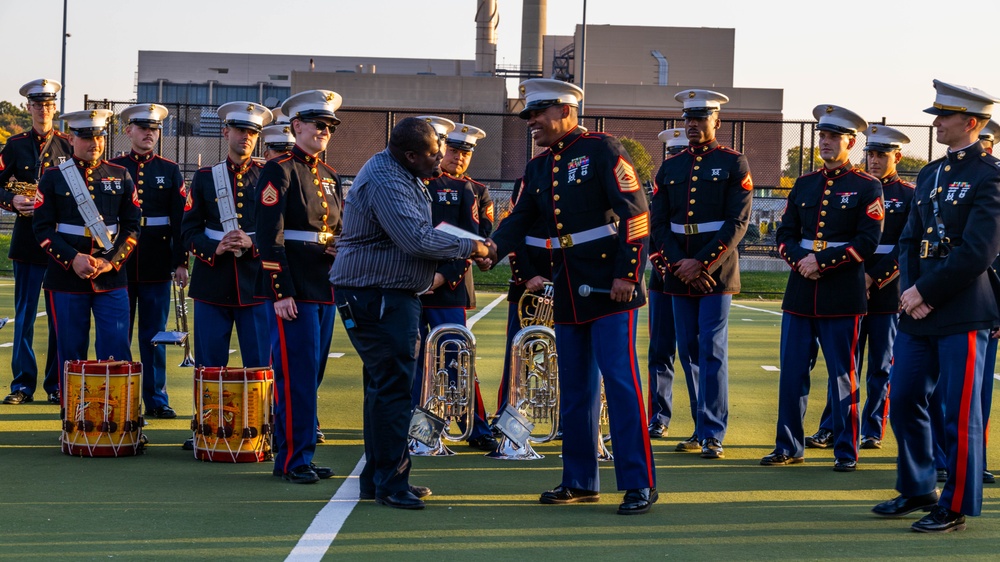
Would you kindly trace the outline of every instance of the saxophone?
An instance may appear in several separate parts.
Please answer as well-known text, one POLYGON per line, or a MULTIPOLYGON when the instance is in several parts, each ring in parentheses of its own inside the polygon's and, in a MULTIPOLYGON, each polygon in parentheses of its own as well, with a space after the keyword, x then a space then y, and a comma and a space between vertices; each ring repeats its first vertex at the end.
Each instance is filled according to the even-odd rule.
MULTIPOLYGON (((14 195, 21 195, 33 201, 36 198, 37 184, 33 183, 17 181, 12 178, 5 187, 5 189, 14 195)), ((27 212, 20 212, 18 213, 24 216, 31 216, 33 212, 29 211, 27 212)))

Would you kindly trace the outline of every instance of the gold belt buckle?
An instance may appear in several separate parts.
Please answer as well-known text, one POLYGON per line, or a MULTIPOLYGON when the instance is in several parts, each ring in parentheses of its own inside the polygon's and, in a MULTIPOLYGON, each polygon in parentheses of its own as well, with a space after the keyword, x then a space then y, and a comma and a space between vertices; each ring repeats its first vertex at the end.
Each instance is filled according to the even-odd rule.
POLYGON ((140 219, 140 226, 146 226, 147 222, 147 217, 145 216, 141 216, 140 219))
POLYGON ((828 245, 827 241, 823 240, 812 240, 812 250, 818 252, 826 249, 828 245))
POLYGON ((686 235, 695 235, 699 233, 698 224, 684 224, 684 231, 686 235))
POLYGON ((930 257, 930 242, 927 240, 921 240, 920 249, 920 253, 919 258, 926 258, 930 257))
POLYGON ((574 245, 572 235, 568 234, 564 235, 560 235, 558 238, 560 243, 560 248, 569 248, 574 245))
POLYGON ((92 237, 92 234, 90 229, 88 228, 90 227, 84 227, 84 236, 87 237, 92 237))
POLYGON ((327 245, 332 238, 333 234, 329 232, 318 232, 318 243, 320 244, 327 245))

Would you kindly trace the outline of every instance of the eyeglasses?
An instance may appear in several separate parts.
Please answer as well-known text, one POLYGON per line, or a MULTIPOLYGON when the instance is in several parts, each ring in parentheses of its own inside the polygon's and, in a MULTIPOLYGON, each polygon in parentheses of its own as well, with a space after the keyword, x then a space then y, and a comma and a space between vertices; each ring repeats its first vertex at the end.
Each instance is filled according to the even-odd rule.
POLYGON ((29 105, 33 108, 38 109, 55 110, 56 106, 55 102, 33 102, 29 105))
POLYGON ((336 129, 336 125, 331 123, 315 120, 307 120, 303 119, 302 121, 306 123, 311 123, 316 127, 317 131, 321 132, 329 128, 332 134, 336 129))

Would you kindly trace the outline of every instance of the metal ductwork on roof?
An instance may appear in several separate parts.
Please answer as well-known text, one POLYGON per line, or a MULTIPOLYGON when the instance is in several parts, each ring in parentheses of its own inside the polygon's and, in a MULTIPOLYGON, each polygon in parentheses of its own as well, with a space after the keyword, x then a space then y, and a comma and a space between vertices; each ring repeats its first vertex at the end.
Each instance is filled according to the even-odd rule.
POLYGON ((658 85, 665 86, 669 84, 668 79, 669 65, 667 59, 657 50, 652 50, 651 55, 657 59, 659 65, 658 76, 658 85))
POLYGON ((499 17, 496 0, 479 0, 475 19, 477 28, 476 39, 476 55, 475 74, 481 76, 491 76, 495 74, 496 65, 497 35, 496 31, 499 21, 499 17))

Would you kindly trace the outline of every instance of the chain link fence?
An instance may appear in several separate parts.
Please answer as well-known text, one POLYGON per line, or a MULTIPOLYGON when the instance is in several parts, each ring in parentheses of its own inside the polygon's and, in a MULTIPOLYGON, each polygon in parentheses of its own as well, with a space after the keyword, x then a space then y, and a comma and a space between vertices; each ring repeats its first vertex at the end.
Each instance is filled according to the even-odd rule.
MULTIPOLYGON (((822 167, 818 152, 815 123, 810 121, 726 121, 723 113, 723 123, 717 135, 719 142, 746 154, 753 174, 755 196, 748 233, 741 246, 741 267, 749 271, 785 271, 785 266, 776 256, 774 232, 784 207, 784 200, 796 177, 822 167)), ((482 128, 488 135, 478 143, 467 174, 488 186, 495 204, 497 223, 509 213, 511 190, 530 159, 540 151, 533 144, 524 121, 513 114, 489 113, 435 113, 445 118, 482 128)), ((163 104, 171 111, 164 124, 158 150, 161 155, 177 162, 189 180, 196 170, 222 160, 228 151, 220 133, 222 126, 214 105, 182 104, 163 104)), ((403 118, 424 114, 419 112, 341 108, 338 112, 341 123, 332 137, 324 158, 345 179, 351 180, 371 156, 385 148, 392 126, 403 118)), ((588 129, 634 140, 649 156, 649 170, 636 169, 641 178, 654 176, 666 153, 664 144, 656 136, 665 129, 683 126, 682 119, 639 116, 588 116, 581 118, 581 124, 588 129)), ((934 143, 934 130, 930 125, 891 125, 909 136, 912 142, 904 147, 900 175, 912 181, 923 164, 944 154, 945 146, 934 143)), ((111 158, 128 152, 131 146, 122 122, 114 121, 107 137, 106 157, 111 158)), ((86 99, 86 109, 107 108, 118 114, 133 102, 86 99)), ((864 135, 859 135, 850 152, 851 162, 864 166, 864 135)), ((11 232, 12 217, 5 214, 0 222, 0 234, 11 232)), ((255 155, 261 156, 264 146, 257 145, 255 155)))

